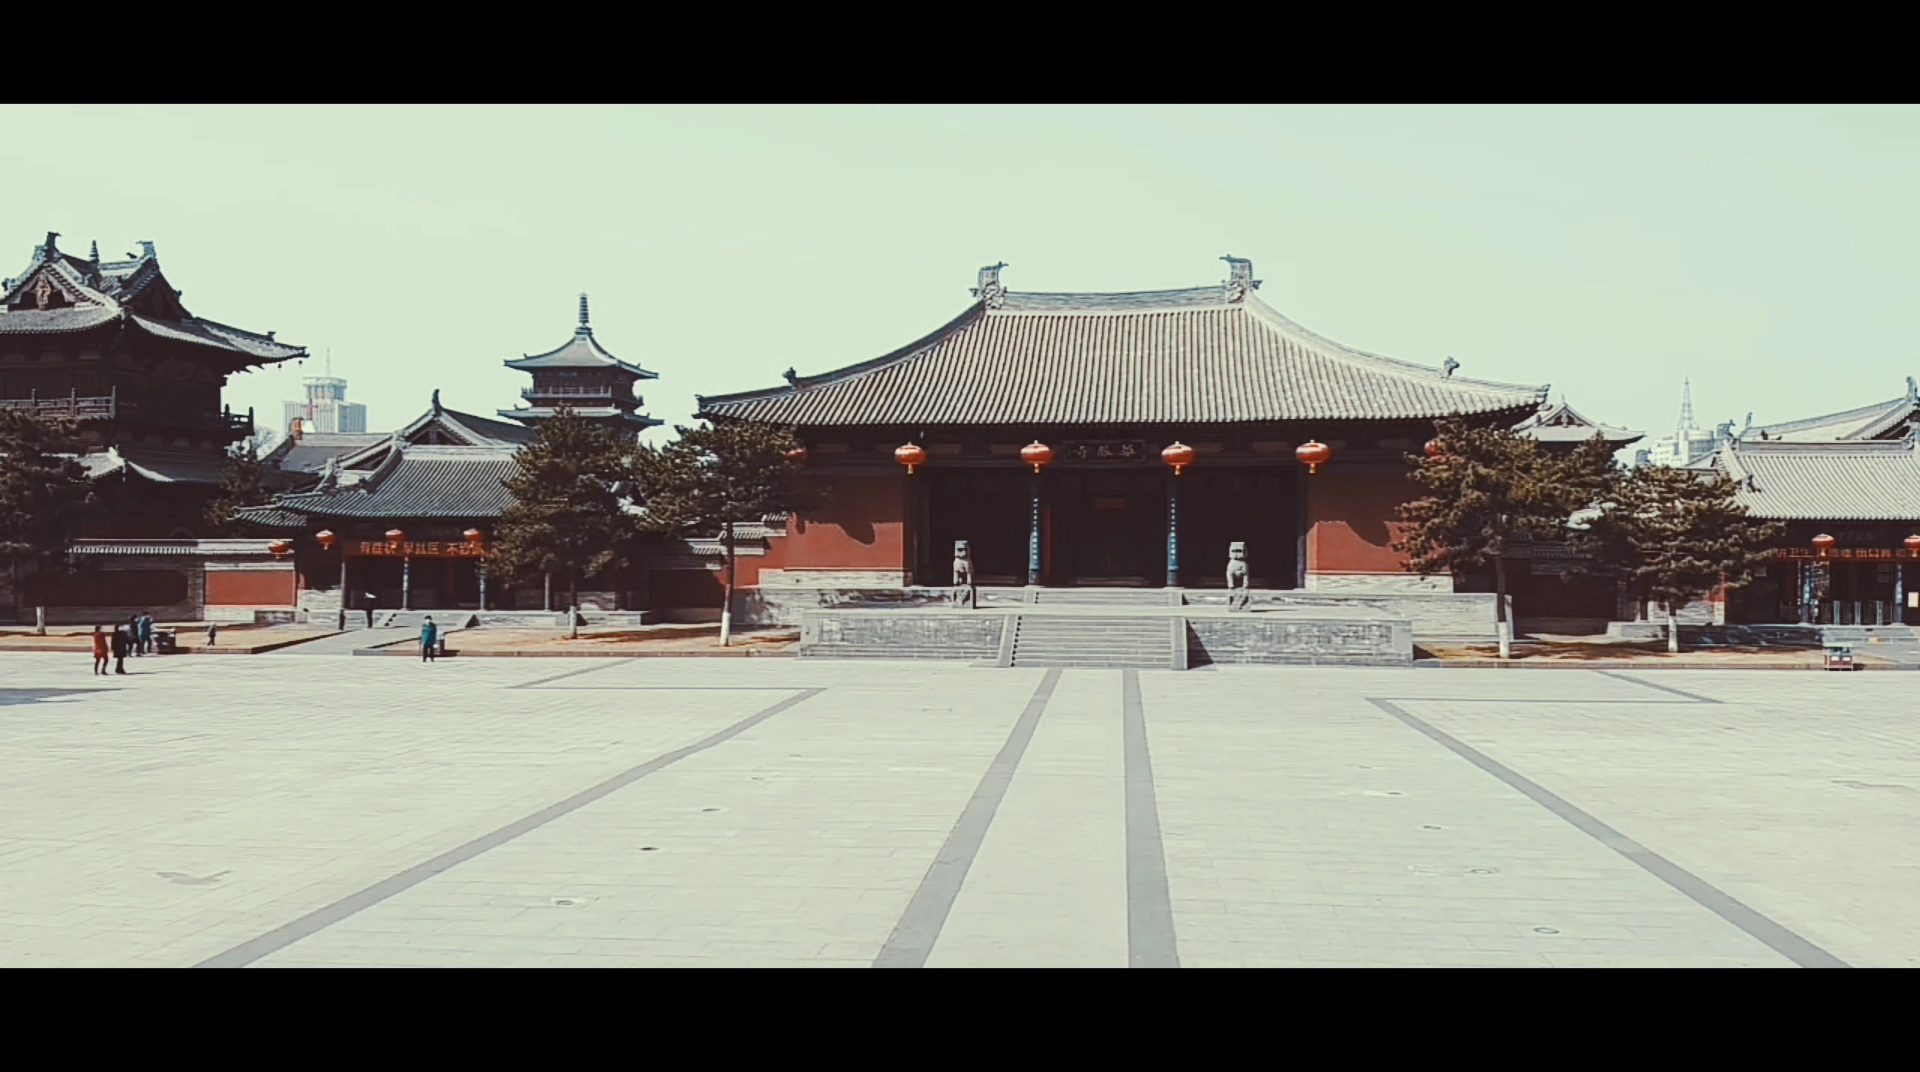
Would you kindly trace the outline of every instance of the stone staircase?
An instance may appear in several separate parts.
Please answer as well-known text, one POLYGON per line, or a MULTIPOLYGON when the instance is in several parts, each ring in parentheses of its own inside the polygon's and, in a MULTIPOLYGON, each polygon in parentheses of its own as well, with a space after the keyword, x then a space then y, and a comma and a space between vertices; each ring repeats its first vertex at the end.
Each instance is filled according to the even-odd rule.
POLYGON ((1181 605, 1179 592, 1161 589, 1091 588, 1039 588, 1032 591, 1034 605, 1057 606, 1099 606, 1160 607, 1181 605))
MULTIPOLYGON (((1017 616, 1011 641, 1009 665, 1020 667, 1053 667, 1099 669, 1185 669, 1185 620, 1176 616, 1109 617, 1090 615, 1034 614, 1017 616)), ((1164 599, 1162 592, 1144 592, 1164 599)))
POLYGON ((426 617, 432 616, 436 624, 442 632, 478 625, 476 614, 471 611, 424 611, 375 611, 375 628, 402 629, 418 632, 426 617))

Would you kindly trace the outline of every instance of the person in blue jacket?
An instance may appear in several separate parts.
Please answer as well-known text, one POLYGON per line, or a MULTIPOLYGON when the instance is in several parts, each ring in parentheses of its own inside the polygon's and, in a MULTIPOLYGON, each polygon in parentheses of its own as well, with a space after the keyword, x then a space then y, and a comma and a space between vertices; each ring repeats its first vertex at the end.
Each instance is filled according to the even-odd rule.
POLYGON ((438 630, 431 616, 427 616, 422 624, 420 638, 422 649, 422 662, 435 661, 438 636, 438 630))

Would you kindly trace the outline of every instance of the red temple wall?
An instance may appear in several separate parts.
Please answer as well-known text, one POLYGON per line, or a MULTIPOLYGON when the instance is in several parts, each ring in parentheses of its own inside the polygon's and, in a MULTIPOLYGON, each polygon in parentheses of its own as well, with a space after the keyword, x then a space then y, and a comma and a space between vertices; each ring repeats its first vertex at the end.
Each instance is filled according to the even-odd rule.
POLYGON ((828 496, 821 506, 789 520, 786 537, 772 539, 767 555, 740 559, 738 585, 756 585, 760 569, 902 570, 905 566, 905 491, 900 475, 887 475, 822 478, 800 481, 803 491, 825 489, 828 496))
POLYGON ((292 606, 296 604, 294 571, 283 570, 209 570, 206 574, 206 603, 216 606, 292 606))
POLYGON ((1420 488, 1408 480, 1405 468, 1371 470, 1341 469, 1336 463, 1307 478, 1309 525, 1307 570, 1311 572, 1348 573, 1405 573, 1406 558, 1390 547, 1401 526, 1395 520, 1398 505, 1417 497, 1420 488))

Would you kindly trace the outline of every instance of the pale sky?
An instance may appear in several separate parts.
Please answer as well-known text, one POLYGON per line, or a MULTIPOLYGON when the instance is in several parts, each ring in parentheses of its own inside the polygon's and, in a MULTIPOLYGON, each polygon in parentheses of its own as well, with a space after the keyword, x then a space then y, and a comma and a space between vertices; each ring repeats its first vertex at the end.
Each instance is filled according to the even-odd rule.
POLYGON ((978 266, 1004 260, 1009 290, 1127 291, 1217 284, 1226 253, 1252 259, 1264 301, 1311 330, 1361 349, 1434 366, 1453 355, 1463 376, 1551 386, 1588 417, 1660 435, 1672 429, 1687 376, 1700 423, 1785 420, 1890 399, 1920 370, 1920 109, 1909 107, 330 107, 60 108, 4 107, 6 212, 0 275, 18 273, 49 229, 69 252, 117 258, 147 238, 192 312, 308 347, 316 359, 234 378, 225 397, 271 427, 327 353, 378 431, 423 413, 436 387, 449 407, 491 416, 531 381, 500 364, 570 338, 579 291, 591 293, 596 337, 615 355, 656 372, 643 408, 670 424, 689 420, 694 396, 777 385, 788 366, 810 375, 875 357, 920 337, 966 308, 978 266))

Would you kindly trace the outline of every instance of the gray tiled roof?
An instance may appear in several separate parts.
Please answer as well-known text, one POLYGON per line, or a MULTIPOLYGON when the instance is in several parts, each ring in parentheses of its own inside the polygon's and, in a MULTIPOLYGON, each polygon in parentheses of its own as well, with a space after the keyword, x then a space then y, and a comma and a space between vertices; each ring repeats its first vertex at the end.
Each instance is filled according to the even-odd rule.
POLYGON ((297 438, 291 437, 284 439, 262 459, 282 470, 305 473, 320 471, 327 462, 387 440, 389 436, 383 433, 306 433, 297 438))
POLYGON ((82 455, 78 459, 90 480, 119 474, 157 483, 181 483, 218 484, 227 464, 224 455, 213 451, 181 451, 140 447, 108 448, 82 455))
POLYGON ((1742 439, 1771 441, 1814 442, 1899 438, 1920 419, 1920 394, 1916 393, 1915 380, 1908 378, 1908 393, 1898 398, 1845 411, 1792 421, 1752 427, 1742 433, 1742 439))
POLYGON ((590 329, 583 326, 576 330, 575 336, 560 348, 542 354, 504 361, 506 367, 524 371, 559 368, 615 368, 626 372, 638 379, 658 379, 657 375, 638 366, 619 360, 602 348, 594 338, 590 329))
POLYGON ((1516 430, 1542 442, 1576 443, 1589 441, 1597 432, 1603 435, 1608 442, 1623 446, 1644 438, 1644 433, 1598 423, 1586 418, 1563 402, 1526 419, 1516 426, 1516 430))
POLYGON ((278 342, 270 337, 193 316, 177 303, 177 293, 161 281, 160 301, 142 300, 143 313, 136 313, 131 303, 163 279, 150 244, 143 255, 131 261, 97 263, 38 246, 27 270, 6 284, 4 298, 0 298, 0 334, 21 335, 54 334, 87 330, 120 320, 153 337, 189 343, 229 353, 249 364, 275 362, 306 355, 303 348, 278 342), (11 309, 43 276, 70 304, 57 309, 11 309))
POLYGON ((1717 452, 1715 466, 1739 484, 1739 500, 1756 517, 1775 520, 1920 521, 1920 438, 1911 435, 1903 440, 1861 440, 1815 443, 1737 441, 1717 452))
POLYGON ((422 446, 395 444, 384 461, 363 479, 351 485, 283 496, 273 504, 277 511, 320 517, 406 518, 411 517, 486 518, 499 517, 512 499, 503 482, 515 472, 514 449, 496 447, 422 446))
POLYGON ((885 424, 965 425, 1014 424, 1212 423, 1348 419, 1382 420, 1533 411, 1545 400, 1546 388, 1451 378, 1440 371, 1355 350, 1312 333, 1250 296, 1239 297, 1228 286, 1109 295, 993 293, 926 338, 878 359, 819 376, 793 377, 788 387, 699 398, 700 415, 806 426, 885 424))

